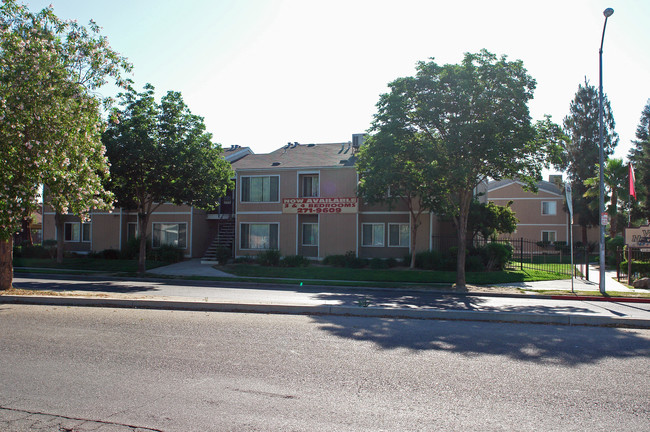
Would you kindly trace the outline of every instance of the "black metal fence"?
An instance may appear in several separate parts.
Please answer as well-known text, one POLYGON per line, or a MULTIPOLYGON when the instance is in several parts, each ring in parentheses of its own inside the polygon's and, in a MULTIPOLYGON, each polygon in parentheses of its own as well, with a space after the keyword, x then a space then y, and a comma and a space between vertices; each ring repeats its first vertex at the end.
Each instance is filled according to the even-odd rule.
MULTIPOLYGON (((589 252, 587 247, 574 247, 573 270, 571 266, 571 249, 569 245, 561 243, 550 244, 521 238, 517 239, 505 239, 491 240, 480 237, 473 240, 469 246, 479 248, 489 243, 494 242, 509 245, 512 249, 512 257, 505 268, 520 270, 533 270, 570 275, 588 277, 589 252)), ((452 248, 457 248, 458 244, 456 237, 440 236, 433 236, 432 241, 432 249, 442 253, 452 253, 452 248)))
POLYGON ((617 249, 616 257, 617 280, 620 282, 624 282, 630 285, 635 280, 650 273, 650 248, 621 248, 617 249))

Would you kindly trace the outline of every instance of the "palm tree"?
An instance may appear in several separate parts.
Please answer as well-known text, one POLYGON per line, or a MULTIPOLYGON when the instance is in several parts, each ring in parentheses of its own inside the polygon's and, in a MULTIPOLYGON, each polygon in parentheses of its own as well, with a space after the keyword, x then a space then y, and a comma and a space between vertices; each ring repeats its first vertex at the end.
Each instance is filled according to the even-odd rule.
MULTIPOLYGON (((605 202, 610 204, 606 207, 610 218, 610 237, 614 238, 619 230, 619 224, 617 219, 619 203, 619 197, 624 197, 627 191, 628 183, 628 166, 619 158, 611 158, 606 161, 604 173, 605 195, 605 202)), ((587 190, 584 194, 584 197, 596 199, 592 201, 593 205, 598 206, 597 198, 599 195, 599 166, 595 167, 595 176, 584 181, 585 186, 587 186, 587 190)))

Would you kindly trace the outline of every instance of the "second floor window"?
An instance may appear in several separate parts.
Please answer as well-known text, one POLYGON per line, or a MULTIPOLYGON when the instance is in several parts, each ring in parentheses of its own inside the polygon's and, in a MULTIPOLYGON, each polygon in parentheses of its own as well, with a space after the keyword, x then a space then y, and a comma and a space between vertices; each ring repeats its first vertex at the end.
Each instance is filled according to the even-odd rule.
POLYGON ((556 215, 556 202, 554 201, 542 201, 542 215, 556 215))
POLYGON ((300 189, 300 197, 319 197, 319 179, 318 175, 300 175, 301 182, 300 189))
POLYGON ((241 177, 241 202, 279 202, 279 176, 257 176, 255 177, 241 177))

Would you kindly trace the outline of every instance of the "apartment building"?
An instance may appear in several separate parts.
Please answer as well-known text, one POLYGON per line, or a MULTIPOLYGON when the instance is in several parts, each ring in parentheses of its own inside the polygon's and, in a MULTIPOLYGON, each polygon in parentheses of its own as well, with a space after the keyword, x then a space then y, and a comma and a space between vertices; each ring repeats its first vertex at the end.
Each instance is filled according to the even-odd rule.
MULTIPOLYGON (((315 259, 351 251, 364 258, 402 258, 410 252, 410 215, 405 206, 370 206, 355 195, 358 178, 355 167, 356 153, 362 143, 363 134, 353 135, 353 142, 328 144, 307 144, 291 143, 269 154, 250 154, 232 164, 236 174, 236 256, 254 255, 267 249, 278 249, 282 255, 301 255, 315 259)), ((438 226, 436 217, 428 212, 419 226, 417 244, 419 250, 427 250, 431 245, 431 236, 438 226)))
MULTIPOLYGON (((219 207, 215 211, 209 212, 191 206, 163 203, 151 215, 147 231, 150 237, 151 247, 155 248, 165 245, 172 245, 183 249, 187 258, 203 257, 206 251, 213 242, 215 246, 230 248, 234 245, 234 190, 229 190, 225 196, 221 198, 219 207)), ((138 230, 138 213, 132 209, 115 208, 110 211, 92 211, 88 222, 81 221, 79 217, 71 214, 64 215, 64 246, 66 251, 79 253, 98 252, 108 249, 123 250, 129 241, 139 235, 138 230)), ((55 240, 57 236, 54 210, 44 203, 42 229, 44 240, 55 240)), ((233 162, 252 153, 250 149, 237 146, 232 146, 223 150, 224 159, 233 162)))
MULTIPOLYGON (((570 221, 569 214, 565 207, 564 191, 561 187, 561 177, 551 176, 548 181, 542 181, 537 184, 539 192, 535 193, 523 189, 523 183, 509 179, 488 182, 487 189, 487 200, 501 206, 505 206, 512 200, 511 207, 519 221, 515 232, 510 236, 524 239, 554 243, 558 241, 570 243, 569 225, 570 221)), ((598 241, 598 227, 591 227, 587 231, 589 241, 598 241)), ((574 242, 581 240, 582 234, 580 225, 574 224, 573 229, 574 242)))

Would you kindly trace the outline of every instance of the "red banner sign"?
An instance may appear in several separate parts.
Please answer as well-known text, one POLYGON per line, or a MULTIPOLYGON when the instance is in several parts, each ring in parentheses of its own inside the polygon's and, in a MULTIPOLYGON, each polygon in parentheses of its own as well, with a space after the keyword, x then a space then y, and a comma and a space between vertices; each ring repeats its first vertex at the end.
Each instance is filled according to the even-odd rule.
POLYGON ((352 196, 348 198, 286 198, 282 200, 283 208, 283 213, 298 214, 321 214, 358 213, 358 198, 352 196))

